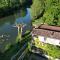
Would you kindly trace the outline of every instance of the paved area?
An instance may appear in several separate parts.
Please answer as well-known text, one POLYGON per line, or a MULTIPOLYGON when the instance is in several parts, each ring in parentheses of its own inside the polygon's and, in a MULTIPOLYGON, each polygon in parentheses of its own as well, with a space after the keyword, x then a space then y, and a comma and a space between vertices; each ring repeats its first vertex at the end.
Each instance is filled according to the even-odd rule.
POLYGON ((31 54, 30 58, 28 59, 31 60, 49 60, 47 58, 40 56, 36 54, 31 54))
POLYGON ((35 53, 30 52, 30 53, 27 54, 23 60, 49 60, 47 58, 35 53))

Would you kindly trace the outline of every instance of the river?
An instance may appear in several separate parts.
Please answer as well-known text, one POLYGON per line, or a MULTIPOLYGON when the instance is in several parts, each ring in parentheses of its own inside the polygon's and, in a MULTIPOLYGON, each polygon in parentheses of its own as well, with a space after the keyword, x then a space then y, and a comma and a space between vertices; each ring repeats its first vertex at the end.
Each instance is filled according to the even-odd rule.
POLYGON ((16 24, 21 24, 25 25, 23 28, 23 33, 22 31, 23 35, 27 30, 31 30, 31 22, 30 9, 28 8, 26 9, 21 9, 17 11, 15 11, 17 12, 11 15, 6 17, 0 18, 0 51, 4 50, 4 49, 7 45, 16 43, 16 39, 18 35, 18 28, 13 26, 16 26, 16 24))

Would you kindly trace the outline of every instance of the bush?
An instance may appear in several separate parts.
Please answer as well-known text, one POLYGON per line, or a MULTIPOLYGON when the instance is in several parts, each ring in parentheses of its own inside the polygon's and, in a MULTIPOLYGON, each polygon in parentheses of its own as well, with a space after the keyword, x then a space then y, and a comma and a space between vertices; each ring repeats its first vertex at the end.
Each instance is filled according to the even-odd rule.
POLYGON ((47 55, 52 56, 54 58, 60 58, 60 47, 48 44, 45 44, 44 42, 44 44, 37 39, 34 41, 36 47, 44 50, 45 51, 44 54, 48 53, 47 54, 47 55), (43 45, 42 46, 42 44, 43 44, 43 45))
MULTIPOLYGON (((42 12, 43 9, 44 11, 44 12, 42 16, 41 15, 39 19, 41 20, 41 17, 43 21, 44 20, 44 23, 48 23, 46 24, 51 25, 60 26, 60 16, 59 18, 60 14, 60 0, 43 0, 45 1, 41 0, 35 0, 37 1, 33 0, 33 3, 31 7, 31 14, 33 18, 35 18, 42 12), (42 2, 42 3, 41 4, 41 2, 42 2), (46 19, 44 19, 44 18, 45 18, 46 19)), ((37 20, 38 19, 36 19, 36 20, 37 20)), ((39 21, 38 20, 38 22, 39 22, 39 21)))

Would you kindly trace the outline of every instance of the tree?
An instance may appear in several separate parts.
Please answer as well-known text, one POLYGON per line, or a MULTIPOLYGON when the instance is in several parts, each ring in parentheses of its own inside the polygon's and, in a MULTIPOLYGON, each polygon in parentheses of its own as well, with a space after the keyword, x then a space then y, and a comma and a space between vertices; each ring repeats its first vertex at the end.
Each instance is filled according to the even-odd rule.
POLYGON ((59 5, 60 7, 60 1, 58 0, 45 0, 45 12, 43 16, 44 17, 46 18, 45 23, 49 24, 50 25, 57 25, 59 17, 58 19, 58 17, 60 10, 59 12, 60 8, 59 5))
MULTIPOLYGON (((59 18, 60 14, 60 0, 33 0, 33 3, 31 7, 31 12, 32 18, 35 18, 39 16, 40 17, 35 20, 40 20, 41 21, 41 20, 45 21, 42 23, 47 23, 49 25, 54 25, 59 26, 60 24, 59 20, 60 22, 60 16, 59 18), (43 13, 42 16, 38 14, 41 14, 42 11, 43 13), (41 4, 41 2, 42 2, 42 3, 41 4), (43 10, 44 10, 45 11, 43 11, 43 10), (41 18, 42 18, 43 19, 41 19, 41 18)), ((41 23, 41 22, 40 22, 40 23, 41 23)))
POLYGON ((31 7, 31 14, 33 19, 36 18, 37 18, 37 16, 41 14, 44 8, 44 4, 43 0, 33 0, 33 3, 31 7))

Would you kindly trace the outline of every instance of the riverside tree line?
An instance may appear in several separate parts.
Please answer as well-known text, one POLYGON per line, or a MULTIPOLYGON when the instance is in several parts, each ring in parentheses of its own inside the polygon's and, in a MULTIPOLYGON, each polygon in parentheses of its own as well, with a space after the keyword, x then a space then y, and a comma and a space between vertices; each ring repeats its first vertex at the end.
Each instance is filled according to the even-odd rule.
POLYGON ((13 13, 11 12, 15 12, 15 10, 17 10, 23 7, 24 8, 30 6, 32 0, 0 0, 0 17, 3 16, 5 16, 7 13, 7 15, 13 13))

